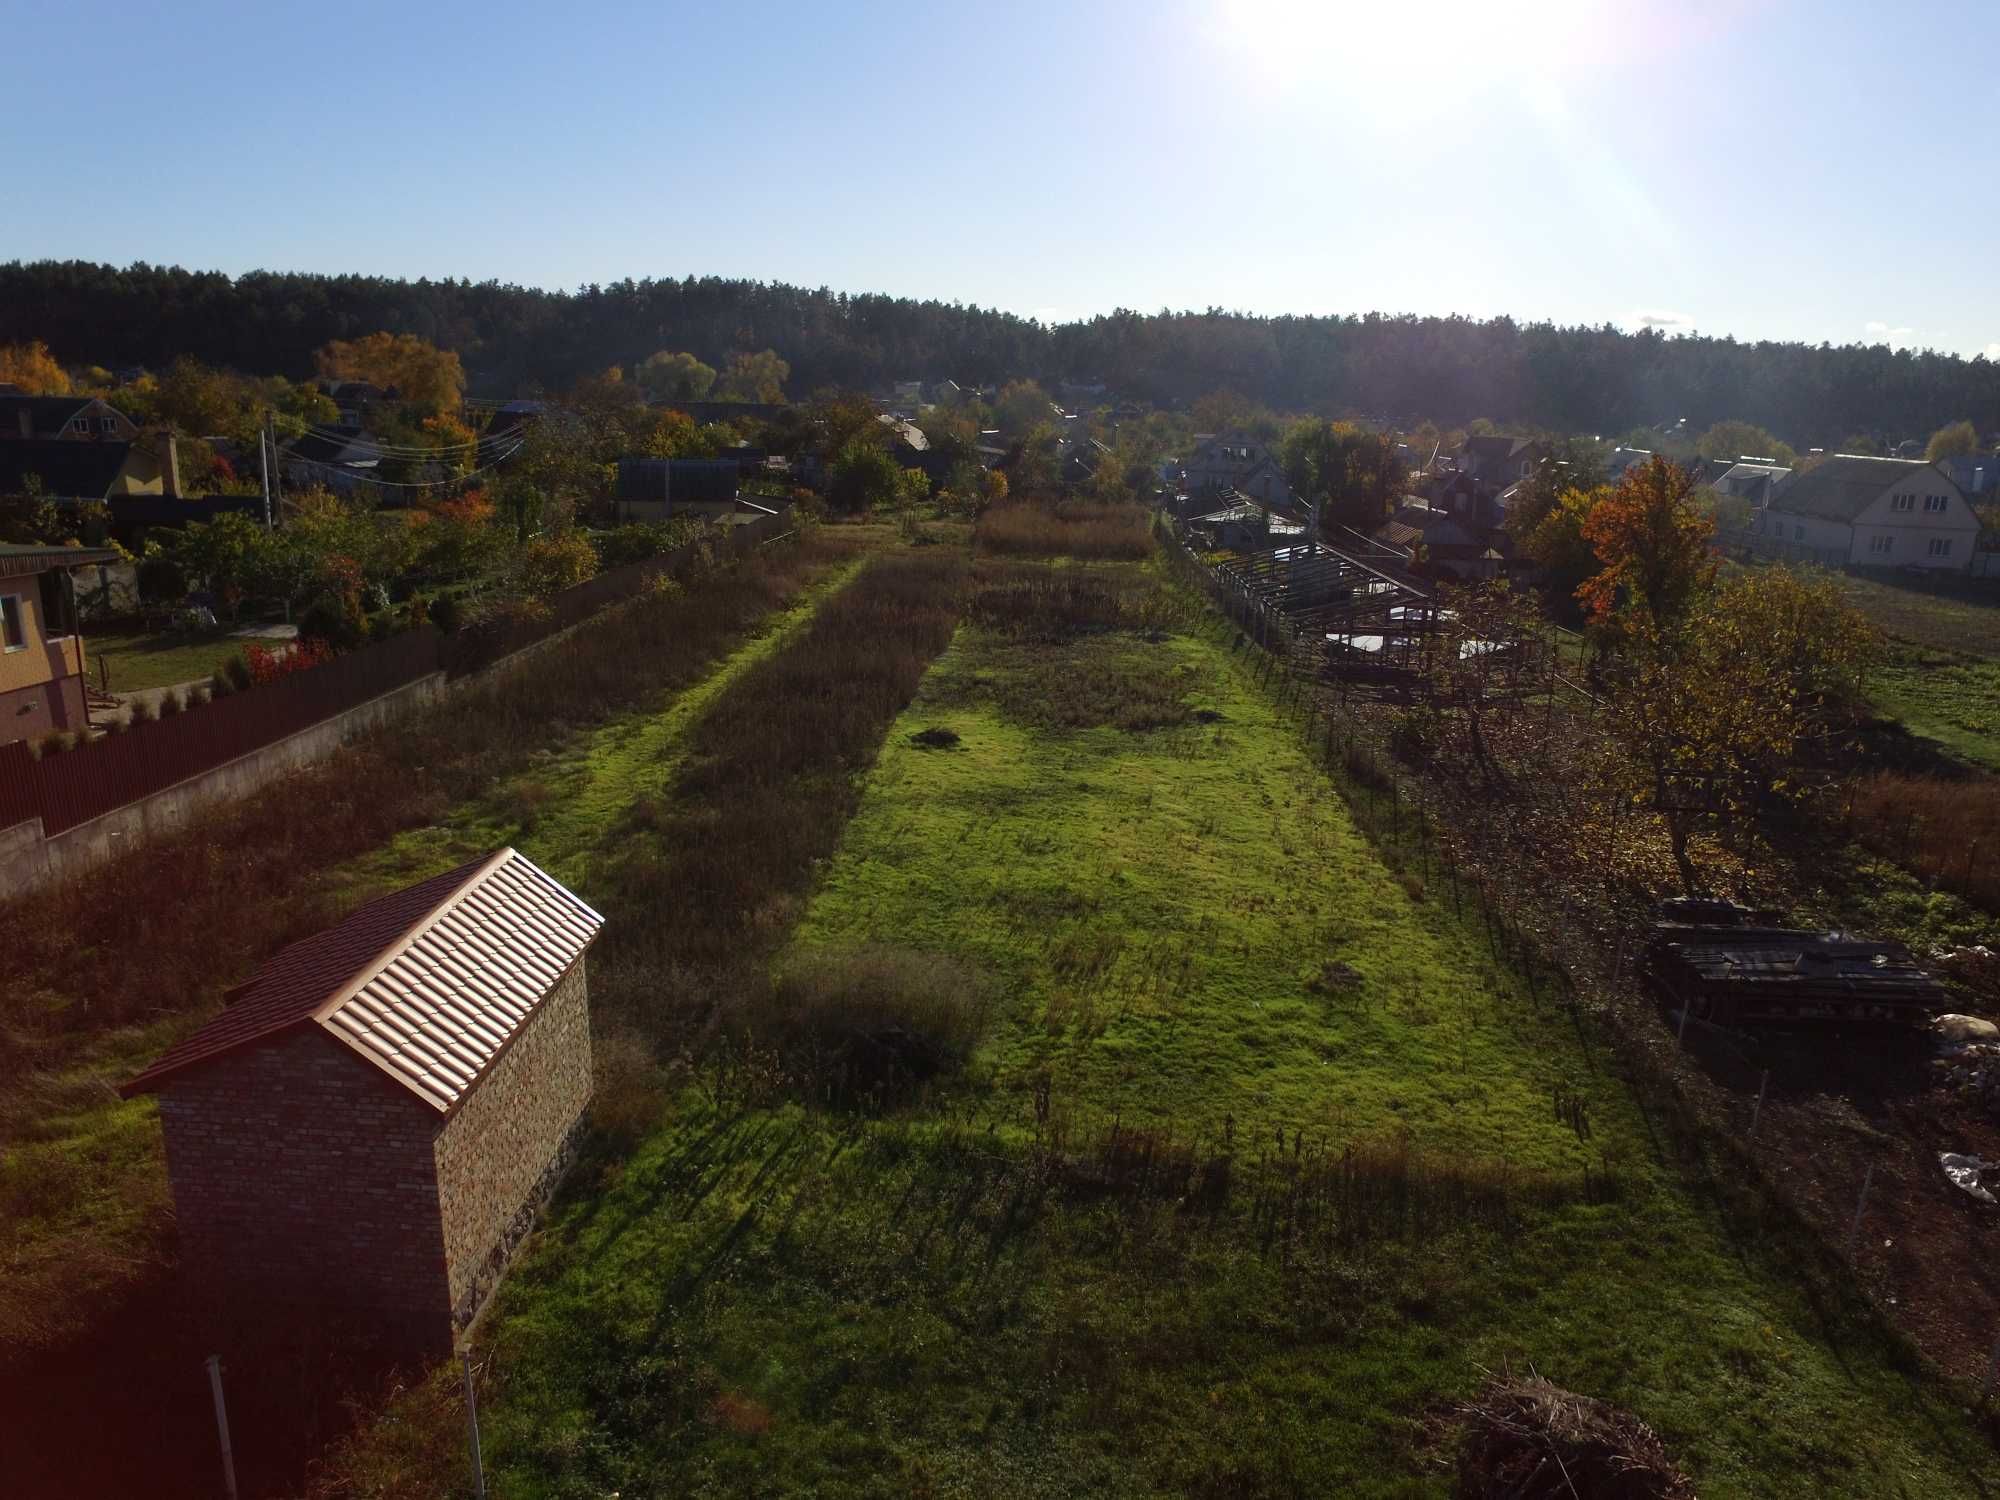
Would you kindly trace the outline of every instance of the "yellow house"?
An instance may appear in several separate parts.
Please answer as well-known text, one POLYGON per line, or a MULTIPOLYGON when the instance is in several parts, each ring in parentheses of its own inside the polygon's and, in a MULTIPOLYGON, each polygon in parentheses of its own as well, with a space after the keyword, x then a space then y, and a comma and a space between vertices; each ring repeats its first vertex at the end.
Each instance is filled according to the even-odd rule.
POLYGON ((71 570, 78 566, 116 562, 117 554, 111 550, 44 545, 0 545, 0 742, 36 738, 53 732, 86 728, 85 653, 77 618, 71 570))

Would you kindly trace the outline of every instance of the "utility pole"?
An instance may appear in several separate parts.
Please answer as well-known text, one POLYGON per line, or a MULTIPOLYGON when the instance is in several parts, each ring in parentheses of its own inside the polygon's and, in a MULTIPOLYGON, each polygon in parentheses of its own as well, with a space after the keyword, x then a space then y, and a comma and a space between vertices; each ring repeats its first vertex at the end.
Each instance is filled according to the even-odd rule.
POLYGON ((267 411, 265 423, 260 425, 259 442, 260 473, 263 499, 263 516, 267 531, 273 529, 273 516, 271 480, 270 447, 271 414, 267 411))

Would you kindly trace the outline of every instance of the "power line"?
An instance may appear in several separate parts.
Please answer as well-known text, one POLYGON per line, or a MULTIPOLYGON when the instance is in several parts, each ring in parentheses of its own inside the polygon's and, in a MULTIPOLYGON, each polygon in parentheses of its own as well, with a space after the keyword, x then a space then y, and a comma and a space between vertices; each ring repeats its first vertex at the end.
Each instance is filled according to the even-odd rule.
POLYGON ((308 427, 304 435, 318 437, 330 443, 348 444, 370 450, 384 456, 419 458, 443 453, 494 448, 519 439, 528 423, 523 423, 499 433, 487 433, 471 441, 428 445, 392 443, 366 435, 343 432, 339 428, 318 424, 308 427))
POLYGON ((350 479, 383 487, 403 489, 424 489, 463 483, 486 473, 490 473, 517 453, 521 444, 516 445, 484 465, 464 474, 436 480, 403 482, 383 480, 342 465, 292 456, 293 463, 315 469, 343 475, 350 479))

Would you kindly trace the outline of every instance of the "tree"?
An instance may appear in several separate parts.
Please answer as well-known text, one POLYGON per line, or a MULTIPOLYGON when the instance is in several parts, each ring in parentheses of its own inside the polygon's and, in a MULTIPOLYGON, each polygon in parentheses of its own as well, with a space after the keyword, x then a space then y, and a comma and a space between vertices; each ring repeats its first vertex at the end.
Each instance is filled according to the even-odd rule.
POLYGON ((1696 444, 1700 456, 1714 459, 1765 458, 1788 467, 1796 462, 1797 454, 1792 448, 1764 429, 1748 422, 1731 419, 1718 422, 1701 435, 1696 444))
POLYGON ((1586 438, 1569 438, 1552 443, 1548 455, 1518 487, 1505 515, 1505 529, 1523 543, 1533 536, 1548 515, 1555 510, 1565 494, 1574 491, 1590 493, 1607 483, 1601 444, 1586 438))
POLYGON ((265 557, 268 535, 264 528, 238 512, 226 512, 208 523, 188 523, 167 549, 188 578, 210 592, 233 618, 245 595, 255 586, 265 557))
POLYGON ((1874 628, 1844 601, 1832 580, 1779 567, 1737 574, 1700 596, 1686 617, 1673 623, 1646 616, 1626 635, 1609 671, 1611 722, 1630 795, 1661 817, 1685 894, 1701 894, 1688 845, 1701 825, 1751 814, 1774 799, 1795 800, 1811 791, 1802 770, 1851 720, 1878 645, 1874 628))
POLYGON ((1582 534, 1603 567, 1577 590, 1577 597, 1588 607, 1592 622, 1601 626, 1643 618, 1659 628, 1672 628, 1712 581, 1717 567, 1710 546, 1715 525, 1692 503, 1693 475, 1656 454, 1646 462, 1628 469, 1617 487, 1592 505, 1582 522, 1582 534))
POLYGON ((776 405, 785 401, 784 386, 790 375, 790 365, 769 348, 757 353, 738 353, 731 356, 720 378, 716 392, 722 399, 776 405))
POLYGON ((636 381, 650 400, 667 402, 684 401, 700 401, 706 398, 717 379, 717 371, 689 353, 662 350, 648 357, 636 370, 636 381))
POLYGON ((994 411, 1001 431, 1011 436, 1021 436, 1050 423, 1055 405, 1046 391, 1034 380, 1015 380, 1001 389, 994 403, 994 411))
POLYGON ((44 342, 37 339, 24 343, 0 345, 0 383, 12 383, 27 395, 65 395, 71 391, 71 382, 67 373, 54 358, 44 342))
POLYGON ((1839 443, 1837 452, 1866 456, 1880 456, 1882 452, 1881 446, 1875 438, 1865 434, 1851 434, 1839 443))
POLYGON ((1950 457, 1970 457, 1979 453, 1981 446, 1977 428, 1968 420, 1961 420, 1938 429, 1930 438, 1926 450, 1926 459, 1933 462, 1950 457))
POLYGON ((1386 434, 1371 432, 1350 423, 1308 418, 1292 424, 1280 446, 1280 461, 1293 491, 1320 508, 1322 530, 1343 526, 1366 532, 1380 525, 1407 478, 1393 439, 1386 434))
POLYGON ((900 489, 901 468, 880 444, 856 438, 849 441, 836 456, 829 470, 829 500, 837 509, 856 514, 879 508, 894 508, 904 492, 900 489))
MULTIPOLYGON (((1588 489, 1572 488, 1564 491, 1531 531, 1515 533, 1525 554, 1542 570, 1545 591, 1553 612, 1572 623, 1578 622, 1582 586, 1600 568, 1600 561, 1585 533, 1585 523, 1593 509, 1612 493, 1610 486, 1601 484, 1588 489)), ((1517 518, 1510 512, 1507 525, 1513 530, 1517 518)))
POLYGON ((395 392, 398 400, 419 411, 438 413, 456 412, 462 404, 466 378, 458 353, 440 349, 415 335, 377 332, 352 341, 335 340, 322 347, 317 357, 318 369, 325 379, 364 381, 395 392))
POLYGON ((1531 595, 1515 592, 1505 580, 1466 587, 1441 586, 1437 629, 1425 639, 1422 661, 1425 706, 1434 713, 1440 726, 1462 726, 1468 757, 1490 778, 1500 774, 1487 742, 1486 722, 1493 705, 1517 696, 1531 676, 1543 631, 1539 609, 1531 595))
POLYGON ((570 530, 553 535, 535 538, 522 549, 517 563, 517 581, 524 592, 535 598, 544 599, 591 578, 599 568, 597 554, 581 531, 570 530))

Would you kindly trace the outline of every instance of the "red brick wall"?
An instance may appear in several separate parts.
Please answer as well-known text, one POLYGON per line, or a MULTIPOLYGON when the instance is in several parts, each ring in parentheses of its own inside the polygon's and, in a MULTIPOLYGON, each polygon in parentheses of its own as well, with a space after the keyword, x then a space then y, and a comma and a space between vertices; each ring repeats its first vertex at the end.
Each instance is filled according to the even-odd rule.
POLYGON ((591 1090, 591 1060, 584 958, 578 958, 437 1136, 436 1173, 450 1281, 450 1302, 460 1327, 469 1322, 504 1270, 506 1260, 569 1163, 591 1090))
POLYGON ((184 1263, 199 1284, 232 1299, 259 1294, 347 1309, 371 1321, 387 1321, 396 1337, 425 1352, 449 1353, 451 1305, 433 1159, 437 1114, 317 1028, 306 1029, 190 1069, 165 1083, 159 1101, 184 1263))

